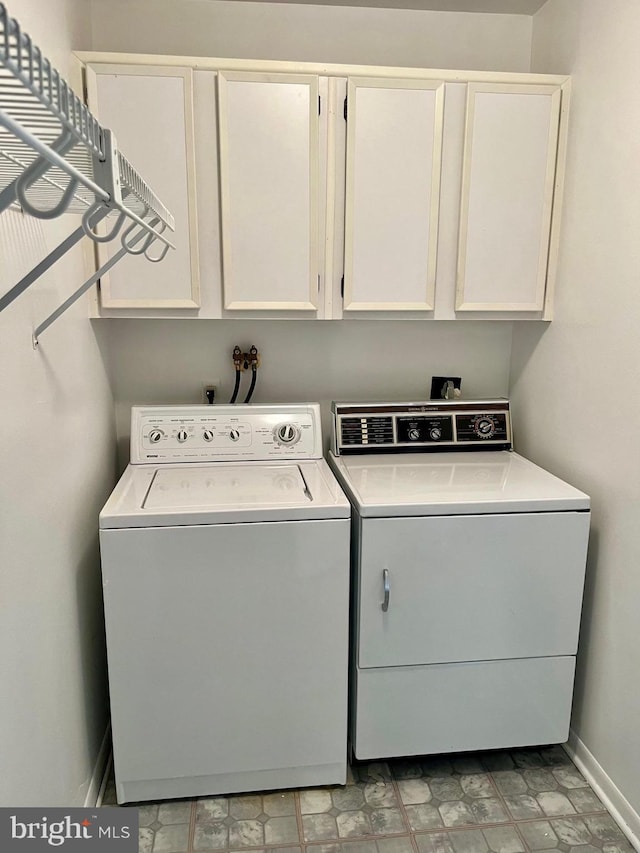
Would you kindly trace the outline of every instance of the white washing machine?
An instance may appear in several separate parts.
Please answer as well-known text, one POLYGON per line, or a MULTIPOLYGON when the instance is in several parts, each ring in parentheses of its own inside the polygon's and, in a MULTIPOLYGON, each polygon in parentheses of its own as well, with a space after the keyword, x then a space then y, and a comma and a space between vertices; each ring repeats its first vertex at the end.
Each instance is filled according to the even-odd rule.
POLYGON ((116 784, 119 802, 339 783, 346 781, 350 506, 323 457, 319 406, 313 404, 289 406, 250 405, 178 407, 140 407, 132 409, 131 462, 99 516, 116 784))
POLYGON ((568 736, 589 527, 589 497, 512 451, 509 404, 506 400, 464 401, 389 404, 333 404, 333 450, 329 460, 353 507, 351 715, 350 738, 355 757, 365 759, 565 742, 568 736))

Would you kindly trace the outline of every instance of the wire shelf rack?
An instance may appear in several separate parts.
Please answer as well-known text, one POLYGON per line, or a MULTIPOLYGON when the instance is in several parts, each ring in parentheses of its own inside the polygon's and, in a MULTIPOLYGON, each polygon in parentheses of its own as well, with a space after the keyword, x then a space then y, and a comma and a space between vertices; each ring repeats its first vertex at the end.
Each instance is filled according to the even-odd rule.
POLYGON ((0 213, 17 202, 25 213, 44 219, 52 219, 64 213, 82 213, 82 224, 64 244, 0 299, 0 312, 85 234, 100 243, 114 238, 126 220, 129 226, 122 237, 122 249, 117 253, 118 259, 127 253, 144 254, 152 261, 160 260, 173 245, 162 232, 175 229, 173 216, 120 151, 113 134, 101 125, 16 20, 11 18, 4 3, 0 1, 0 213), (106 236, 95 231, 99 222, 108 218, 113 223, 114 213, 117 218, 106 236), (161 255, 151 258, 147 251, 156 240, 163 244, 161 255))

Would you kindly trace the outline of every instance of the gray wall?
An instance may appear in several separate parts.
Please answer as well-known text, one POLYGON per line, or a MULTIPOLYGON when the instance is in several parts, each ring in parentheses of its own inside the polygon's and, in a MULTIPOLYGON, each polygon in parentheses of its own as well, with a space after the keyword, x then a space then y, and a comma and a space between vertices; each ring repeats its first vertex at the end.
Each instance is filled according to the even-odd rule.
POLYGON ((93 48, 99 50, 260 59, 290 60, 484 70, 529 71, 532 20, 530 16, 468 13, 456 13, 261 2, 230 2, 226 0, 92 0, 93 48))
MULTIPOLYGON (((85 279, 82 251, 73 251, 50 273, 0 315, 0 397, 3 403, 0 424, 0 606, 0 663, 2 699, 0 706, 0 805, 83 805, 108 719, 96 516, 113 483, 115 469, 113 401, 103 361, 82 300, 42 336, 41 349, 35 352, 31 344, 32 329, 85 279)), ((11 0, 10 10, 65 74, 69 74, 70 49, 90 44, 89 5, 82 0, 11 0)), ((77 225, 75 217, 44 224, 13 211, 0 214, 0 289, 3 293, 77 225)))
POLYGON ((573 85, 564 214, 562 226, 555 320, 544 333, 536 325, 513 327, 512 393, 520 450, 593 496, 593 522, 573 721, 575 733, 620 794, 619 809, 628 811, 636 832, 640 834, 640 652, 638 606, 640 599, 640 455, 638 451, 640 329, 640 211, 637 189, 640 185, 640 113, 637 35, 640 30, 640 4, 613 0, 550 0, 534 18, 533 67, 535 71, 573 74, 573 85))

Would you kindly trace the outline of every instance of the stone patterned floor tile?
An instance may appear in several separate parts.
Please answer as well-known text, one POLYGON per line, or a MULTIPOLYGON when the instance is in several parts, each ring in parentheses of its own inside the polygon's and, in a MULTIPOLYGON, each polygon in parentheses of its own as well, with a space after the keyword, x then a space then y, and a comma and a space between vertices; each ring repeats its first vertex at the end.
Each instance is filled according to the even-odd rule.
POLYGON ((195 850, 218 850, 228 848, 229 844, 229 834, 228 827, 223 823, 216 823, 200 822, 196 819, 193 845, 195 850))
POLYGON ((244 820, 235 820, 229 827, 229 847, 237 848, 252 847, 258 847, 265 844, 264 829, 264 825, 259 821, 255 819, 248 819, 244 820))
POLYGON ((445 756, 432 756, 421 759, 421 764, 424 775, 428 777, 441 777, 462 775, 466 775, 485 772, 479 758, 472 754, 470 755, 465 754, 459 755, 454 755, 445 756))
MULTIPOLYGON (((410 838, 406 836, 404 837, 399 837, 379 839, 376 842, 378 853, 413 853, 413 847, 410 838)), ((350 851, 345 851, 345 853, 350 853, 350 851)))
POLYGON ((155 804, 148 804, 140 807, 138 812, 139 818, 139 827, 148 827, 157 821, 159 805, 155 804))
MULTIPOLYGON (((282 847, 256 848, 251 849, 250 853, 302 853, 302 848, 299 846, 288 846, 282 847)), ((230 849, 229 851, 225 851, 225 853, 247 853, 247 849, 230 849)))
POLYGON ((506 796, 505 794, 504 799, 510 813, 514 820, 525 820, 540 817, 544 817, 544 813, 538 803, 532 796, 526 795, 520 795, 506 796))
POLYGON ((152 850, 152 853, 183 853, 187 850, 189 834, 189 824, 175 824, 160 827, 155 833, 152 850))
MULTIPOLYGON (((560 817, 604 809, 584 778, 571 763, 560 764, 564 759, 557 748, 545 750, 514 751, 510 754, 515 766, 511 769, 490 771, 492 779, 505 801, 513 819, 521 820, 539 817, 560 817)), ((569 757, 564 754, 567 762, 569 757)))
POLYGON ((165 802, 159 805, 157 817, 158 822, 165 825, 188 823, 190 819, 191 811, 191 801, 174 801, 170 802, 165 802))
POLYGON ((525 847, 515 827, 511 826, 494 827, 483 829, 452 830, 425 834, 416 834, 415 838, 419 853, 525 853, 525 847))
POLYGON ((397 780, 420 778, 423 774, 422 766, 418 759, 395 759, 388 762, 393 778, 397 780))
POLYGON ((307 846, 307 853, 414 853, 411 839, 407 836, 402 837, 384 838, 341 842, 329 844, 313 844, 307 846))
POLYGON ((411 829, 415 831, 438 828, 444 826, 442 818, 437 808, 430 804, 406 805, 405 810, 411 829))
POLYGON ((404 833, 407 829, 403 815, 400 809, 396 808, 383 808, 373 810, 370 814, 370 818, 373 834, 378 835, 389 835, 397 833, 404 833))
POLYGON ((256 819, 263 811, 261 796, 233 796, 229 798, 229 816, 238 820, 256 819))
POLYGON ((577 816, 545 821, 536 821, 517 824, 528 847, 534 852, 550 850, 568 851, 568 853, 590 853, 594 851, 605 853, 632 853, 633 849, 619 828, 608 814, 579 817, 577 816))
POLYGON ((415 838, 419 853, 455 853, 451 840, 451 834, 447 832, 434 832, 427 834, 416 834, 415 838))
POLYGON ((367 805, 378 808, 383 808, 396 807, 399 805, 393 784, 388 781, 378 780, 380 781, 366 783, 363 789, 364 799, 367 805))
POLYGON ((264 813, 272 817, 295 816, 295 796, 293 791, 286 791, 282 792, 276 792, 263 795, 263 805, 264 813))
POLYGON ((458 826, 474 826, 498 823, 505 823, 511 820, 501 802, 494 796, 481 799, 474 800, 469 803, 462 801, 444 802, 439 808, 444 824, 449 827, 458 826))
POLYGON ((516 766, 508 750, 493 750, 484 753, 480 753, 480 760, 484 769, 489 772, 511 770, 516 766))
POLYGON ((294 843, 299 841, 299 834, 296 816, 279 816, 268 819, 264 824, 264 835, 265 843, 270 846, 294 843))
POLYGON ((567 795, 576 811, 578 813, 606 811, 606 808, 593 791, 589 788, 582 788, 568 791, 567 795))
POLYGON ((433 796, 430 788, 426 780, 418 778, 400 779, 397 783, 398 788, 402 802, 406 805, 413 805, 430 802, 433 796))
POLYGON ((342 787, 334 787, 300 792, 300 804, 305 840, 310 842, 326 840, 335 840, 385 834, 406 833, 409 828, 406 824, 398 797, 388 769, 382 763, 358 765, 355 776, 362 780, 342 787))
POLYGON ((520 831, 528 847, 533 851, 539 851, 557 848, 558 839, 551 825, 548 821, 535 821, 519 824, 520 831))
POLYGON ((382 762, 376 761, 374 762, 357 762, 352 765, 352 770, 355 781, 358 782, 390 781, 392 777, 390 767, 387 762, 382 762))
POLYGON ((536 799, 547 817, 576 814, 575 810, 567 796, 563 793, 559 791, 548 791, 537 794, 536 799))
POLYGON ((336 821, 339 838, 350 838, 373 834, 370 816, 362 810, 342 812, 336 816, 336 821))
MULTIPOLYGON (((355 763, 349 768, 346 786, 209 797, 195 800, 195 834, 189 847, 189 825, 194 802, 182 800, 142 803, 139 807, 139 853, 269 853, 302 853, 301 841, 307 845, 306 853, 415 853, 412 837, 420 853, 542 853, 555 850, 564 853, 633 853, 633 849, 591 788, 560 746, 355 763), (297 801, 302 822, 302 839, 296 813, 297 801)), ((115 783, 109 779, 102 804, 115 805, 115 783)))
POLYGON ((592 837, 596 838, 602 842, 626 842, 626 838, 611 816, 607 814, 608 815, 588 816, 584 817, 584 821, 592 834, 592 837))
POLYGON ((139 853, 152 853, 154 837, 154 831, 147 827, 141 827, 139 830, 139 853))
POLYGON ((492 853, 524 853, 525 847, 521 838, 514 826, 502 826, 487 828, 482 831, 492 853))
POLYGON ((311 789, 301 791, 299 796, 301 811, 302 814, 318 814, 328 812, 333 806, 330 791, 325 789, 311 789))
POLYGON ((193 845, 195 851, 258 848, 264 845, 277 846, 300 843, 300 839, 295 809, 295 795, 290 790, 251 795, 234 795, 219 797, 203 798, 196 801, 196 815, 193 845))
POLYGON ((320 841, 337 839, 339 837, 335 817, 328 814, 310 814, 308 815, 302 815, 303 833, 305 841, 320 841))
POLYGON ((477 823, 469 806, 465 803, 461 801, 444 802, 439 808, 440 813, 444 825, 448 827, 475 825, 477 823))

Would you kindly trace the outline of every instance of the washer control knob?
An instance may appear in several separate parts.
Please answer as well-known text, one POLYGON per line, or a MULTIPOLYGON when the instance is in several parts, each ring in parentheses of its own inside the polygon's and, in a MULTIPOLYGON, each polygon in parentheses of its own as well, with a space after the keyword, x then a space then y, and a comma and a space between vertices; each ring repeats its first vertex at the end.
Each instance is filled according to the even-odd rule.
POLYGON ((188 434, 186 430, 184 429, 180 429, 177 434, 177 439, 179 443, 184 443, 188 438, 188 434))
POLYGON ((440 440, 442 436, 442 432, 441 428, 437 427, 432 427, 429 433, 430 438, 434 441, 440 440))
POLYGON ((158 429, 152 429, 149 433, 148 438, 151 443, 157 443, 163 438, 164 434, 162 430, 158 429))
POLYGON ((240 436, 240 434, 238 430, 234 428, 232 428, 229 433, 229 438, 233 441, 235 442, 239 440, 240 436))
POLYGON ((210 442, 213 441, 214 437, 214 432, 210 429, 204 429, 203 432, 203 437, 206 442, 210 442))
POLYGON ((291 423, 284 423, 275 428, 275 437, 277 442, 282 445, 290 446, 295 444, 299 441, 301 434, 299 428, 295 425, 291 423))
POLYGON ((418 428, 410 428, 408 432, 408 436, 410 441, 415 441, 419 439, 420 437, 420 432, 418 428))

